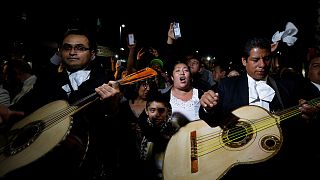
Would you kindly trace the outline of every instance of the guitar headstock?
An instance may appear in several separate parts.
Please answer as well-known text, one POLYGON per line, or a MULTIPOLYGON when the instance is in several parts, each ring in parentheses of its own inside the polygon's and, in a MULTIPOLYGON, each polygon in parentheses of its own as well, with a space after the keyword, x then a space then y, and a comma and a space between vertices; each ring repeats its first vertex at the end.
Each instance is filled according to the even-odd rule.
POLYGON ((133 83, 137 82, 150 78, 154 77, 159 73, 153 69, 148 67, 146 68, 145 68, 130 74, 119 80, 118 81, 120 84, 121 85, 133 84, 133 83))

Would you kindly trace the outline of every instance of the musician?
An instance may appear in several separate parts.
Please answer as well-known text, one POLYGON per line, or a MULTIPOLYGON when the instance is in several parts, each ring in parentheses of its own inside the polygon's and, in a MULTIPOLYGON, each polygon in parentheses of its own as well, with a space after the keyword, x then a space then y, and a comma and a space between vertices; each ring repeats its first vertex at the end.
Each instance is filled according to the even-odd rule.
MULTIPOLYGON (((88 31, 80 29, 70 29, 64 35, 60 44, 58 54, 61 58, 63 71, 52 74, 41 74, 38 79, 33 89, 20 99, 21 100, 9 109, 23 111, 26 116, 38 109, 51 102, 58 100, 65 100, 71 105, 75 104, 84 108, 72 115, 72 125, 68 134, 64 140, 42 158, 23 167, 9 172, 6 176, 7 179, 29 178, 32 179, 58 179, 62 178, 79 179, 88 179, 111 178, 115 164, 115 153, 111 147, 115 139, 112 125, 113 123, 113 118, 117 112, 117 105, 119 101, 119 85, 114 79, 113 74, 105 70, 98 61, 95 60, 96 50, 96 43, 93 36, 88 31), (81 100, 92 103, 87 106, 77 103, 81 100)), ((55 112, 58 107, 51 107, 45 112, 51 111, 55 112)))
MULTIPOLYGON (((319 111, 320 103, 315 107, 310 105, 303 99, 308 92, 304 92, 299 78, 290 79, 287 77, 283 79, 272 77, 268 74, 271 61, 271 42, 265 38, 253 38, 248 40, 244 48, 244 55, 241 62, 247 71, 239 76, 224 79, 220 82, 216 91, 210 90, 204 93, 200 100, 201 104, 210 115, 211 112, 211 117, 215 124, 223 128, 231 127, 236 121, 232 118, 227 118, 233 110, 246 105, 254 105, 259 106, 270 112, 276 112, 299 104, 299 109, 302 113, 302 117, 308 119, 312 119, 315 112, 319 111), (216 95, 220 95, 217 100, 216 95)), ((310 164, 311 156, 310 158, 304 140, 310 138, 303 133, 309 130, 305 129, 307 121, 305 121, 298 116, 296 119, 290 118, 291 119, 280 123, 284 138, 282 146, 277 154, 264 162, 253 164, 239 165, 234 167, 224 175, 222 179, 233 179, 237 178, 254 179, 262 179, 300 177, 312 177, 317 173, 310 164)))

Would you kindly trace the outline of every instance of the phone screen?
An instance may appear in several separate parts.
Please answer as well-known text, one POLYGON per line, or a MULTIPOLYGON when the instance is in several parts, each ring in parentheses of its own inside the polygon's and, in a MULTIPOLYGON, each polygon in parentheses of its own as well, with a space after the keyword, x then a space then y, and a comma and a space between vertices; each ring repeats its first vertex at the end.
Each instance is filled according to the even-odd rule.
POLYGON ((134 45, 135 44, 134 39, 134 34, 128 34, 128 44, 130 45, 134 45))
POLYGON ((181 25, 177 22, 175 22, 173 23, 173 27, 174 35, 175 39, 177 39, 181 37, 180 26, 181 25))

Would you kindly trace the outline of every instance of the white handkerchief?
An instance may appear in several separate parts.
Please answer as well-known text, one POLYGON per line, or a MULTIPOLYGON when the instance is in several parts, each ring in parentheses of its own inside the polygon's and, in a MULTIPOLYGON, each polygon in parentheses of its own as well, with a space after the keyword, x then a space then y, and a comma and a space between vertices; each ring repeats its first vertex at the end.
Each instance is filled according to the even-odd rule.
POLYGON ((281 40, 289 46, 293 46, 297 39, 297 37, 293 37, 297 34, 298 30, 294 24, 290 22, 289 21, 286 25, 286 26, 285 30, 281 32, 277 31, 272 37, 272 41, 273 43, 277 42, 281 40))
POLYGON ((283 35, 284 37, 287 36, 293 36, 297 34, 298 30, 294 24, 290 22, 289 21, 286 25, 286 27, 283 35))
POLYGON ((292 36, 288 36, 283 38, 283 42, 284 42, 289 46, 295 45, 293 44, 296 42, 297 38, 292 36))
POLYGON ((274 43, 280 41, 283 34, 283 32, 281 32, 277 31, 272 37, 272 42, 274 43))
POLYGON ((255 84, 257 84, 256 89, 259 96, 259 100, 260 99, 264 101, 271 102, 275 94, 275 92, 268 84, 267 85, 265 81, 259 81, 255 84))
POLYGON ((255 101, 260 100, 264 101, 271 102, 275 94, 275 91, 264 81, 258 81, 254 83, 256 84, 252 84, 252 86, 253 87, 249 88, 249 103, 251 103, 255 101))

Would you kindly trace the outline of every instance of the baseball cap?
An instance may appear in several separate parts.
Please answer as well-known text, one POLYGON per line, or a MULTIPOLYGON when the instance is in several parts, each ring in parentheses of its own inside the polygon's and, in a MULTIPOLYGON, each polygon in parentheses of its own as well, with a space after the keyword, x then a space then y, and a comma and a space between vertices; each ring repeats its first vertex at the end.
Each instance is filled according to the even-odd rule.
POLYGON ((160 59, 153 59, 149 64, 150 66, 159 65, 160 65, 161 68, 163 68, 163 61, 160 59))

